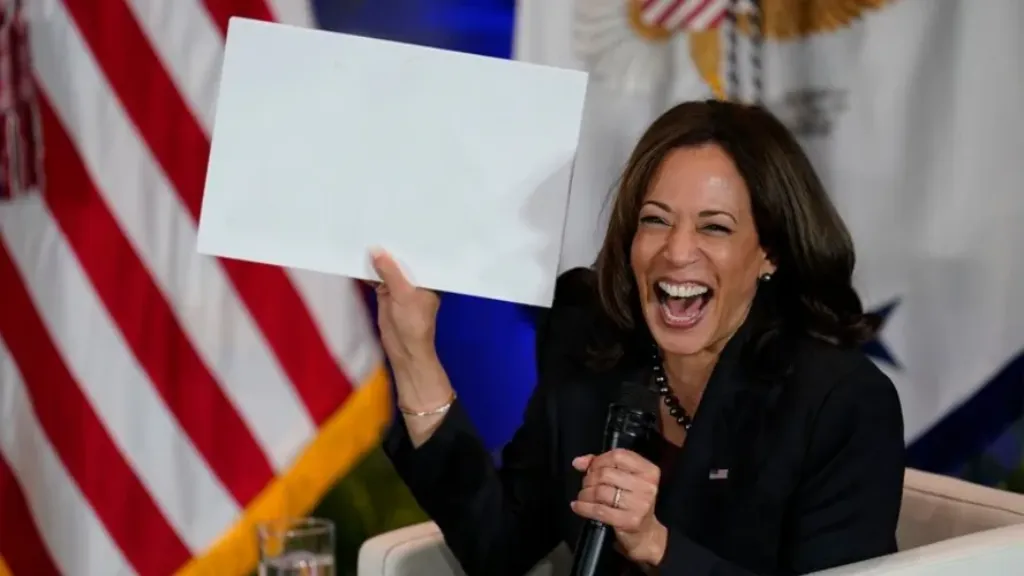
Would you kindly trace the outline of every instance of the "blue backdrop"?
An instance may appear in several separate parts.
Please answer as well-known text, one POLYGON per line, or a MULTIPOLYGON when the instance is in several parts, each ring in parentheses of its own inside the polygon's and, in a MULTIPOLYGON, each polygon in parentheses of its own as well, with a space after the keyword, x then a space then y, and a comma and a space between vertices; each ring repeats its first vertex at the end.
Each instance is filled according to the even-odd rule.
MULTIPOLYGON (((530 309, 496 301, 446 294, 443 298, 438 324, 438 351, 451 379, 470 415, 488 446, 494 450, 508 440, 521 421, 523 409, 536 381, 534 350, 534 332, 530 309)), ((514 0, 315 0, 318 23, 323 28, 366 36, 505 58, 510 57, 514 15, 514 0)))

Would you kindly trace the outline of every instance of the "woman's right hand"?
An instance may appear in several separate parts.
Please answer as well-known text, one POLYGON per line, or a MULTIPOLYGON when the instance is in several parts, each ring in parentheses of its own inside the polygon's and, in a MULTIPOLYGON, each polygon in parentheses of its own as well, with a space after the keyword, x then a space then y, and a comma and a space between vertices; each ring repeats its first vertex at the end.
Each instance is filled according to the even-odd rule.
POLYGON ((373 266, 381 281, 376 288, 378 307, 378 323, 384 350, 395 370, 413 369, 418 362, 432 362, 436 357, 435 339, 437 314, 439 307, 439 296, 432 291, 415 287, 407 279, 394 259, 385 251, 374 251, 371 255, 373 266))
POLYGON ((435 347, 436 319, 440 300, 436 293, 413 286, 404 275, 392 257, 384 252, 374 252, 372 256, 372 263, 382 282, 376 288, 378 303, 378 320, 383 348, 394 372, 398 403, 403 412, 407 431, 413 447, 419 447, 431 437, 445 417, 445 411, 430 412, 453 402, 454 396, 450 382, 437 356, 435 347))

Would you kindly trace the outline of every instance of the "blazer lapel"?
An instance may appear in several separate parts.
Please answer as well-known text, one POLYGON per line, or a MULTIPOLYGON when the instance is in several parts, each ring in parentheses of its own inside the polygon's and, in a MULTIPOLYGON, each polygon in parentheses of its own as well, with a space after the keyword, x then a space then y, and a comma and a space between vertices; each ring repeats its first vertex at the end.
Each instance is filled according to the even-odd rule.
POLYGON ((695 415, 693 423, 678 458, 671 468, 668 485, 664 485, 657 512, 660 518, 669 518, 688 535, 713 535, 721 532, 714 525, 724 526, 729 520, 725 516, 725 500, 730 498, 737 486, 744 484, 751 468, 742 456, 750 453, 745 445, 754 439, 748 435, 752 425, 756 428, 763 396, 751 383, 743 372, 740 361, 741 352, 750 335, 749 323, 745 323, 726 346, 713 372, 695 415))
POLYGON ((721 466, 729 468, 728 478, 722 481, 717 498, 707 498, 708 505, 715 507, 703 510, 706 523, 717 523, 718 548, 725 557, 754 559, 766 566, 771 565, 778 551, 779 532, 771 528, 775 519, 770 502, 761 491, 761 486, 772 485, 772 481, 764 482, 767 459, 772 452, 764 449, 764 443, 770 440, 769 421, 770 407, 780 388, 765 382, 744 381, 735 391, 717 419, 716 433, 723 437, 715 439, 715 451, 712 467, 721 466))

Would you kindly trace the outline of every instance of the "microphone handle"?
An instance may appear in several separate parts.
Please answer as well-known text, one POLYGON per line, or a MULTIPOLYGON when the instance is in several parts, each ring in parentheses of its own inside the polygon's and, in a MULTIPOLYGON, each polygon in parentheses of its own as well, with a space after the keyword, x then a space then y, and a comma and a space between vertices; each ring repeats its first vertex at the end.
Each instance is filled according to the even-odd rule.
POLYGON ((606 569, 613 564, 608 558, 612 549, 612 544, 609 540, 614 539, 614 530, 605 524, 596 521, 588 520, 585 524, 579 538, 573 564, 568 576, 601 576, 599 571, 602 567, 606 569))
MULTIPOLYGON (((611 558, 613 549, 614 530, 606 524, 592 520, 588 520, 581 531, 577 543, 574 556, 574 560, 569 576, 601 576, 615 566, 616 562, 611 558)), ((637 429, 631 426, 613 427, 607 430, 603 449, 604 453, 616 448, 635 449, 643 438, 643 429, 637 429)))
MULTIPOLYGON (((587 520, 580 533, 574 555, 570 576, 611 576, 610 571, 615 569, 617 563, 613 557, 614 529, 601 522, 587 520)), ((606 424, 603 453, 618 448, 644 451, 645 444, 653 430, 655 416, 651 413, 635 409, 619 404, 613 404, 610 408, 606 424)))

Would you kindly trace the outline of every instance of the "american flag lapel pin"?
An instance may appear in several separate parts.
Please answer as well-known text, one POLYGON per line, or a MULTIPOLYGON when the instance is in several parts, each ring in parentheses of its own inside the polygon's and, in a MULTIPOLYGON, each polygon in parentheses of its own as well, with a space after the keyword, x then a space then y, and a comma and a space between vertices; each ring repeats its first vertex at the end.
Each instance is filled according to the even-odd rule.
POLYGON ((724 468, 719 469, 712 469, 709 474, 709 480, 724 480, 728 478, 729 470, 724 468))

